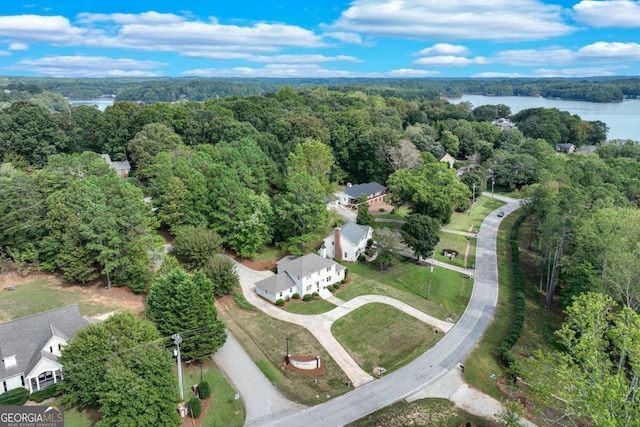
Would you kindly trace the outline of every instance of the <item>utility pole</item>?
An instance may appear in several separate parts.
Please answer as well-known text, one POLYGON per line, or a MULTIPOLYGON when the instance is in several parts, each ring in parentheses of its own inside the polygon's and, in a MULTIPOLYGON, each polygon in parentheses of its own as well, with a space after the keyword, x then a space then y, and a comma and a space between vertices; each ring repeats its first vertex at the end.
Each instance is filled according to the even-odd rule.
POLYGON ((429 300, 430 296, 430 289, 431 279, 433 274, 434 268, 434 264, 435 248, 432 253, 432 261, 430 267, 430 271, 427 288, 427 300, 429 300))
POLYGON ((492 177, 492 201, 494 198, 494 189, 495 179, 496 178, 492 177))
POLYGON ((289 337, 286 337, 286 362, 288 365, 289 361, 289 337))
POLYGON ((178 333, 171 335, 177 347, 176 356, 177 354, 178 374, 179 388, 180 400, 182 401, 184 400, 184 396, 182 376, 181 354, 180 353, 180 343, 182 342, 182 338, 178 333))

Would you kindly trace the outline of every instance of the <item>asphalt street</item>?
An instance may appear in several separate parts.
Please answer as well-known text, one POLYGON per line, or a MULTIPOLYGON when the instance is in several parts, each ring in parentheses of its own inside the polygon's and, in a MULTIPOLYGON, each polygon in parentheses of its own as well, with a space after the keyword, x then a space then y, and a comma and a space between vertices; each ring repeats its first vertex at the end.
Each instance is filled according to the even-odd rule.
POLYGON ((453 368, 457 367, 469 354, 477 344, 492 321, 496 308, 498 293, 498 281, 496 247, 496 242, 498 227, 502 218, 497 217, 497 212, 501 210, 507 215, 519 207, 519 200, 500 198, 508 204, 493 212, 483 221, 478 234, 474 288, 468 305, 463 315, 453 328, 432 348, 409 364, 391 374, 366 384, 328 402, 299 411, 274 414, 267 418, 247 420, 246 426, 330 427, 340 426, 356 420, 378 409, 402 399, 435 382, 453 368))

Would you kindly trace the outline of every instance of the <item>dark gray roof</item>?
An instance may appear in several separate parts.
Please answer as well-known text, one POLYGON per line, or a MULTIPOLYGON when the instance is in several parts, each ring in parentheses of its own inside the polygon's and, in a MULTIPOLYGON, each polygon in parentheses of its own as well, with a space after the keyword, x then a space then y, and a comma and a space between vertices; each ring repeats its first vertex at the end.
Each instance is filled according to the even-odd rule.
POLYGON ((262 280, 256 283, 256 287, 263 289, 267 291, 272 294, 276 294, 286 289, 296 286, 292 279, 285 273, 281 273, 262 280))
POLYGON ((326 258, 320 256, 314 253, 312 253, 293 259, 289 257, 284 258, 277 263, 278 271, 281 272, 285 271, 290 274, 300 278, 336 264, 335 262, 326 258))
POLYGON ((130 164, 127 160, 121 161, 112 161, 109 154, 102 154, 101 156, 109 165, 112 169, 119 170, 131 170, 131 168, 130 164))
POLYGON ((340 229, 342 237, 343 236, 353 243, 355 244, 365 237, 371 228, 370 226, 360 225, 354 222, 346 222, 340 229))
POLYGON ((369 197, 374 194, 385 191, 386 187, 376 182, 372 182, 368 183, 360 184, 345 187, 342 191, 351 197, 358 200, 363 193, 369 197))
POLYGON ((88 322, 81 316, 77 304, 68 306, 36 314, 0 324, 0 352, 2 358, 16 355, 16 365, 8 368, 0 360, 0 380, 9 377, 22 373, 27 374, 42 357, 41 351, 48 340, 55 335, 66 340, 75 336, 77 332, 87 326, 88 322))

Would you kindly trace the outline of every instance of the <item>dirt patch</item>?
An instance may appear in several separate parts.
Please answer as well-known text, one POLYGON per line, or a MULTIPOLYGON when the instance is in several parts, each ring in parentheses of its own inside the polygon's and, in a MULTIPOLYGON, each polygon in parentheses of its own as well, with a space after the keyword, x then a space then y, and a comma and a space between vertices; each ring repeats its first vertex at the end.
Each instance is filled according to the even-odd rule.
POLYGON ((62 281, 56 276, 51 274, 35 273, 23 276, 14 271, 8 271, 0 274, 0 289, 12 286, 19 286, 28 284, 38 280, 46 280, 53 284, 61 285, 62 281))
POLYGON ((277 259, 266 260, 260 261, 249 259, 239 257, 230 251, 226 251, 225 253, 236 261, 249 268, 258 271, 271 270, 275 269, 276 265, 277 259))
POLYGON ((370 205, 369 204, 369 208, 368 212, 373 215, 380 214, 390 213, 394 208, 394 206, 390 204, 380 201, 382 202, 377 202, 370 205), (384 211, 380 210, 383 209, 384 211))

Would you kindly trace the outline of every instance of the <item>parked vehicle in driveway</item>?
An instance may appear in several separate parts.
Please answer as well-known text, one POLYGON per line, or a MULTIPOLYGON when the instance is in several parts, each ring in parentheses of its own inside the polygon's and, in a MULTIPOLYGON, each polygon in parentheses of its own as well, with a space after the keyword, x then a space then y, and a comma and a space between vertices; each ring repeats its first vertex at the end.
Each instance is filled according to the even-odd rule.
POLYGON ((505 215, 504 211, 499 211, 497 215, 499 217, 504 217, 504 213, 505 215))

